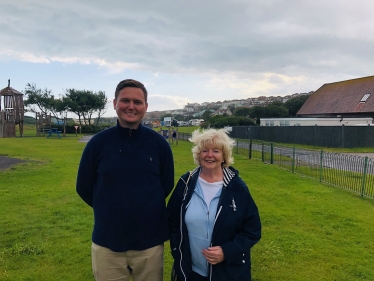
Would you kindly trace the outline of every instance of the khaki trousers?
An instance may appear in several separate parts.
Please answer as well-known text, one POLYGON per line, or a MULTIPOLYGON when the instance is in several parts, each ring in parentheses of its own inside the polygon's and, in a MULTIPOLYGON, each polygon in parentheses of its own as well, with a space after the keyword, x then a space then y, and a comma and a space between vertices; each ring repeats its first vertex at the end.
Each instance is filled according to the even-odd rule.
POLYGON ((164 246, 163 244, 144 250, 139 251, 131 250, 124 252, 114 252, 107 248, 98 245, 92 242, 91 253, 92 251, 92 267, 94 275, 96 281, 107 281, 111 280, 126 281, 130 281, 131 275, 133 281, 163 281, 163 262, 164 246))

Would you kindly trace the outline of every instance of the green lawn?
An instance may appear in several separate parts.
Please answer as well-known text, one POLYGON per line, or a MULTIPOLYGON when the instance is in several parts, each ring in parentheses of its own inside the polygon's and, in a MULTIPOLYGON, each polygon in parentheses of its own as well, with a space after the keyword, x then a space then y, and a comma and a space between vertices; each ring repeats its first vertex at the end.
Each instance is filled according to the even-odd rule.
MULTIPOLYGON (((349 281, 354 280, 374 280, 374 200, 364 199, 343 189, 327 186, 309 178, 287 172, 273 165, 268 165, 256 160, 249 160, 240 155, 235 157, 235 166, 247 184, 259 208, 263 226, 263 238, 252 250, 253 281, 290 280, 294 281, 316 280, 320 281, 329 280, 349 281)), ((85 144, 78 142, 74 135, 67 138, 41 138, 31 137, 7 139, 0 139, 0 155, 24 159, 24 162, 5 171, 0 171, 0 280, 67 280, 92 280, 90 252, 92 221, 92 210, 75 194, 75 179, 80 156, 85 144)), ((175 182, 181 174, 194 167, 191 151, 191 144, 179 140, 178 145, 172 144, 175 161, 175 182)), ((168 244, 165 243, 165 280, 169 280, 170 269, 172 262, 168 244)))

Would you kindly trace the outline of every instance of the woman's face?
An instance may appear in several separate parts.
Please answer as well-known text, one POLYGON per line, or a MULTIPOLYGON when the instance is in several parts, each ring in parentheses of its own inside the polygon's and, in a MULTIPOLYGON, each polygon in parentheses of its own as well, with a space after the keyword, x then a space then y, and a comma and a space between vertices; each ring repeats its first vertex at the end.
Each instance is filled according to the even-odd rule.
POLYGON ((223 158, 223 154, 222 149, 215 147, 207 147, 202 149, 199 156, 200 166, 204 168, 209 170, 222 169, 221 166, 224 159, 223 158))

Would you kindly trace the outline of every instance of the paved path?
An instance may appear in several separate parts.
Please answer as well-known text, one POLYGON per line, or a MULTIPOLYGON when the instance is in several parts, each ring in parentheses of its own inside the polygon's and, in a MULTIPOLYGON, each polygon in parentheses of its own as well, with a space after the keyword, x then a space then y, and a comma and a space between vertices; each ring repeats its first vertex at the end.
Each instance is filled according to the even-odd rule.
MULTIPOLYGON (((366 156, 371 159, 374 159, 374 153, 339 153, 339 154, 355 156, 366 157, 366 156)), ((283 148, 280 150, 287 151, 289 152, 287 153, 288 152, 281 153, 287 156, 292 156, 292 149, 288 147, 287 148, 283 148)), ((253 146, 252 146, 254 150, 261 151, 262 149, 262 148, 260 144, 253 144, 253 146)), ((239 148, 247 148, 248 150, 248 143, 243 143, 239 142, 239 148)), ((305 153, 305 155, 308 155, 307 149, 305 153)))
POLYGON ((345 154, 349 155, 358 156, 364 157, 368 156, 368 158, 374 159, 374 153, 342 153, 345 154))
POLYGON ((77 141, 81 142, 87 142, 94 136, 92 135, 87 135, 89 136, 84 136, 77 141))
MULTIPOLYGON (((322 164, 324 167, 335 168, 344 171, 362 172, 364 160, 366 156, 369 158, 369 164, 370 168, 368 171, 368 173, 374 174, 374 153, 325 153, 322 164)), ((319 151, 305 150, 296 151, 295 156, 291 147, 274 147, 274 155, 280 155, 285 156, 291 158, 295 157, 295 160, 298 162, 308 163, 314 165, 319 165, 321 161, 319 151)), ((253 144, 252 149, 258 151, 262 151, 262 146, 258 144, 253 144)), ((248 143, 243 143, 239 142, 239 147, 244 147, 248 148, 248 143)), ((266 152, 269 153, 269 146, 266 147, 266 152)))
POLYGON ((22 162, 26 162, 24 160, 15 158, 12 158, 4 156, 0 156, 0 170, 5 170, 12 166, 22 162))

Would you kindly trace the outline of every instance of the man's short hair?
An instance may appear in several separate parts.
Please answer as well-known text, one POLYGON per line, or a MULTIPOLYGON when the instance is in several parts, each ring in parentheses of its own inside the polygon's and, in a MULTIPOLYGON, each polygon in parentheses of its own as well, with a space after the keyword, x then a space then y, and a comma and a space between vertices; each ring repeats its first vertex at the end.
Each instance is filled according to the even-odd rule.
POLYGON ((125 88, 130 87, 139 88, 143 91, 145 100, 146 103, 147 101, 147 91, 144 85, 140 82, 136 80, 132 79, 126 79, 119 82, 119 83, 116 88, 115 95, 115 99, 117 99, 120 91, 125 88))

